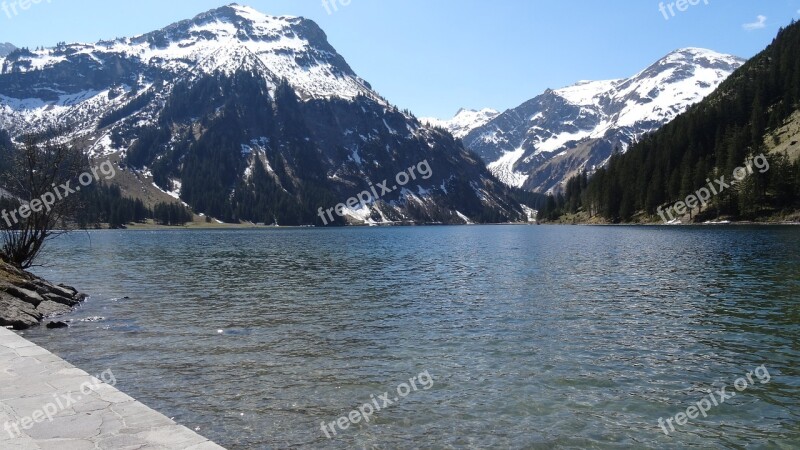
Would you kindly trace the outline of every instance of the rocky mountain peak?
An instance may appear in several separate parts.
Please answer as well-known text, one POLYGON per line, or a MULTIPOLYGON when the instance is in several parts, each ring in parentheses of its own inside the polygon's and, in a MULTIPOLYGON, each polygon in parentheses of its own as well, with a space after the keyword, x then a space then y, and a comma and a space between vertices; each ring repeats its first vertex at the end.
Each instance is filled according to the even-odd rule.
POLYGON ((17 47, 10 43, 0 43, 0 58, 4 57, 11 53, 12 52, 17 49, 17 47))
POLYGON ((499 115, 500 113, 494 109, 488 108, 477 110, 461 108, 452 119, 446 120, 442 120, 434 118, 425 118, 421 120, 426 123, 444 128, 451 132, 456 138, 462 138, 468 134, 471 130, 484 125, 499 115))
POLYGON ((568 178, 584 170, 591 172, 604 165, 616 147, 624 152, 632 142, 664 125, 710 94, 732 73, 744 63, 743 59, 700 48, 683 48, 670 53, 629 78, 595 81, 582 81, 562 89, 550 90, 464 133, 464 143, 483 158, 495 175, 507 184, 542 192, 558 190, 568 178))

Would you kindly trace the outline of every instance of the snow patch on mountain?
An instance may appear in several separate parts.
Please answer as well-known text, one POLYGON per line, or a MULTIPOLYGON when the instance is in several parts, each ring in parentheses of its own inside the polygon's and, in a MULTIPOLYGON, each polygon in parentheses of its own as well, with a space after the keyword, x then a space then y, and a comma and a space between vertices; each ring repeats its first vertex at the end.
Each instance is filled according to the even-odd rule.
POLYGON ((435 118, 422 118, 421 121, 432 126, 437 126, 446 129, 457 138, 462 138, 474 129, 484 125, 499 115, 500 113, 493 109, 488 108, 480 110, 460 109, 452 119, 447 120, 443 120, 435 118))
POLYGON ((556 90, 555 93, 574 105, 599 106, 599 101, 603 94, 611 91, 625 80, 606 80, 604 81, 581 81, 571 86, 556 90))
POLYGON ((111 54, 139 60, 143 65, 157 67, 178 74, 192 71, 233 73, 243 65, 269 71, 277 81, 282 78, 287 79, 303 98, 334 97, 352 99, 361 94, 370 94, 369 88, 352 71, 327 43, 324 33, 312 22, 302 18, 286 16, 276 17, 265 15, 250 7, 233 4, 197 16, 191 20, 176 23, 158 31, 139 36, 89 44, 72 44, 64 47, 36 50, 21 59, 25 64, 17 64, 15 70, 20 73, 43 70, 80 56, 88 56, 103 65, 111 54))
MULTIPOLYGON (((708 50, 695 48, 685 48, 673 52, 652 66, 627 79, 612 80, 592 82, 580 82, 575 85, 554 91, 558 95, 572 104, 604 111, 604 105, 622 105, 621 109, 610 116, 614 120, 598 124, 588 136, 592 138, 601 138, 611 129, 623 127, 633 127, 640 123, 657 121, 662 123, 667 123, 715 90, 717 86, 731 74, 730 68, 740 66, 742 61, 737 58, 708 50)), ((562 146, 552 144, 547 151, 555 151, 562 146)))
POLYGON ((513 151, 507 152, 496 161, 490 163, 487 167, 496 177, 509 186, 518 187, 522 187, 529 177, 527 174, 514 170, 516 164, 525 154, 525 148, 520 148, 513 151))

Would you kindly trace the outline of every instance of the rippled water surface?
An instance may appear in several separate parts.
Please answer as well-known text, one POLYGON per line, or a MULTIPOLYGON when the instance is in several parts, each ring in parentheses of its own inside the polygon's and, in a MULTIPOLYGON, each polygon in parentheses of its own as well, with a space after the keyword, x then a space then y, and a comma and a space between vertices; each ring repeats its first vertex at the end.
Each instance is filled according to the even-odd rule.
POLYGON ((92 299, 72 315, 69 330, 31 330, 24 335, 89 372, 112 369, 121 390, 230 449, 313 448, 799 448, 800 439, 800 227, 475 227, 292 229, 241 231, 105 231, 72 234, 52 243, 45 257, 49 265, 36 271, 50 280, 69 283, 90 294, 92 299), (435 378, 431 390, 420 389, 328 441, 320 427, 387 391, 426 370, 435 378), (706 397, 708 391, 728 385, 764 363, 771 380, 763 385, 757 377, 745 391, 666 436, 658 423, 706 397), (106 318, 98 322, 79 321, 95 315, 106 318))

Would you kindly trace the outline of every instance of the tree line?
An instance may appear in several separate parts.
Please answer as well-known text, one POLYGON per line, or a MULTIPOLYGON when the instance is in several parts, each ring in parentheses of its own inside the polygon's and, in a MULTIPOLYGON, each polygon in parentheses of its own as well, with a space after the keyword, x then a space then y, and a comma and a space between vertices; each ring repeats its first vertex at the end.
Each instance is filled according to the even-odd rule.
POLYGON ((124 228, 130 224, 137 223, 146 223, 152 219, 157 225, 172 226, 182 226, 193 220, 193 213, 183 205, 176 202, 159 202, 149 209, 141 199, 132 199, 124 196, 118 185, 99 185, 84 189, 80 194, 83 206, 75 218, 82 228, 98 227, 102 224, 106 224, 113 229, 124 228))

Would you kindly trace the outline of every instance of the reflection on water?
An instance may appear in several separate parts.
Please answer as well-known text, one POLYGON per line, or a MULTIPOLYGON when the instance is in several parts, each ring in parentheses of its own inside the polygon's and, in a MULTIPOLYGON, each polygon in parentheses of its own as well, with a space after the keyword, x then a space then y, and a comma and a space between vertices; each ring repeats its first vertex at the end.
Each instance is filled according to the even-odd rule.
POLYGON ((76 233, 53 243, 45 257, 51 263, 37 272, 50 280, 74 284, 93 298, 69 318, 76 320, 68 331, 35 329, 24 335, 91 373, 112 368, 121 390, 230 449, 304 447, 365 448, 575 448, 795 447, 800 441, 800 227, 671 228, 649 227, 477 227, 305 229, 300 230, 103 232, 76 233), (658 426, 658 417, 670 417, 762 364, 770 370, 771 383, 754 386, 667 438, 658 426), (332 421, 426 369, 435 377, 435 388, 415 393, 328 441, 319 425, 332 421), (97 315, 105 319, 96 323, 76 321, 97 315))

